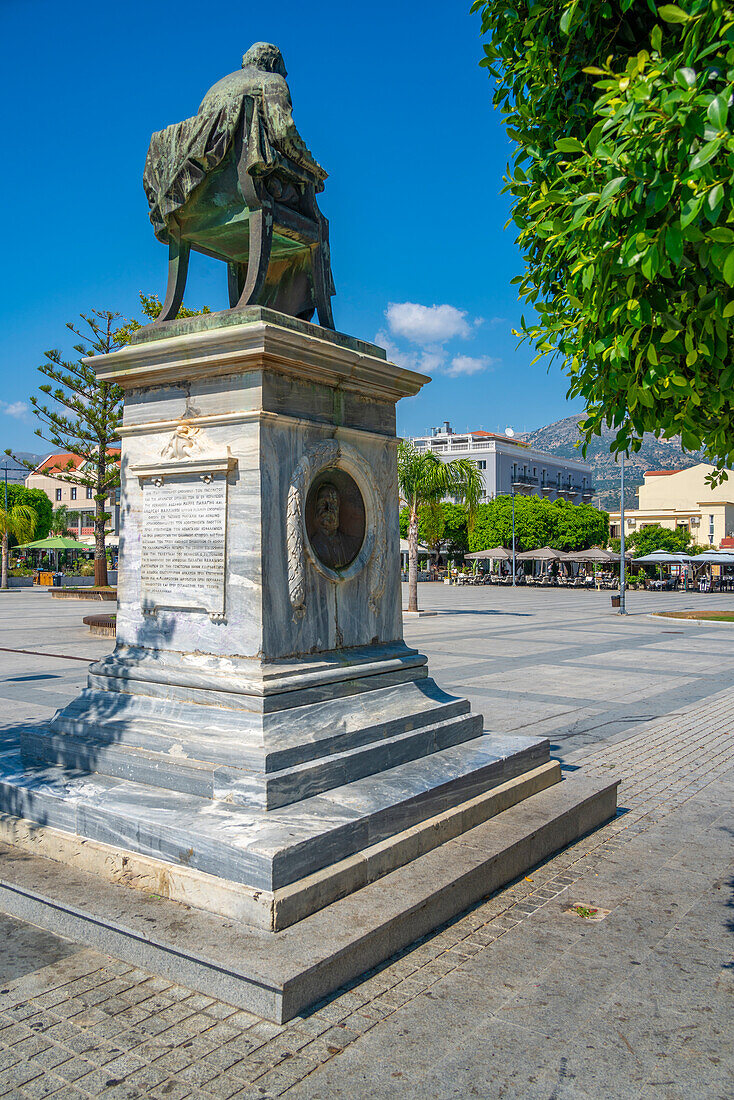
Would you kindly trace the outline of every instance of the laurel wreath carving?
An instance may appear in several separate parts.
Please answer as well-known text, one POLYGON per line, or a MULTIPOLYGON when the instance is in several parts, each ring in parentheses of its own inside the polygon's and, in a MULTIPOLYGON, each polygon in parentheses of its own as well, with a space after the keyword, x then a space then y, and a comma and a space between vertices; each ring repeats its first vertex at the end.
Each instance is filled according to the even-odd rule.
MULTIPOLYGON (((370 466, 359 452, 335 440, 327 440, 308 449, 296 465, 288 492, 286 526, 289 596, 295 619, 301 619, 305 613, 307 576, 306 571, 305 524, 304 513, 307 490, 312 480, 325 469, 339 467, 356 472, 364 485, 369 487, 367 507, 365 542, 357 560, 363 558, 358 568, 370 565, 369 607, 375 614, 386 585, 386 548, 384 515, 378 490, 370 466)), ((320 572, 336 583, 346 578, 327 568, 320 567, 320 572)))

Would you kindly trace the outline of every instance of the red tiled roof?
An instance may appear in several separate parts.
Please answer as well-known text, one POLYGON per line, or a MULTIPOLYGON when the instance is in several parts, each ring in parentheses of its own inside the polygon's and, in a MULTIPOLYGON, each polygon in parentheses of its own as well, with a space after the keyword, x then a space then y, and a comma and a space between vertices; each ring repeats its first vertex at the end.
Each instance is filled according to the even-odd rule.
MULTIPOLYGON (((69 470, 78 470, 85 460, 81 456, 68 452, 63 452, 49 455, 37 468, 32 471, 33 474, 47 474, 53 477, 53 472, 56 471, 63 473, 69 470)), ((115 457, 119 463, 119 449, 113 448, 108 451, 108 457, 115 457)))
POLYGON ((49 455, 32 473, 41 474, 47 471, 65 471, 71 461, 71 469, 78 469, 84 460, 80 456, 67 452, 56 453, 49 455))
POLYGON ((679 469, 670 469, 668 470, 652 470, 644 472, 644 477, 651 476, 668 476, 682 471, 679 469))

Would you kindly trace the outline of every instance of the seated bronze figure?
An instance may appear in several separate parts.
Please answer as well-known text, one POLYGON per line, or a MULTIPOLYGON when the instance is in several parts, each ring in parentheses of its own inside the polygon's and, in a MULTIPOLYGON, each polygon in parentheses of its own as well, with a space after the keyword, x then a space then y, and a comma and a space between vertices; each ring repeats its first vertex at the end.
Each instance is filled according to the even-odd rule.
POLYGON ((260 305, 309 321, 316 309, 321 326, 334 329, 330 300, 335 291, 331 272, 327 221, 318 208, 315 195, 323 190, 326 173, 312 156, 296 129, 281 50, 268 43, 255 43, 243 57, 242 69, 223 78, 205 95, 197 115, 152 135, 144 173, 144 186, 157 239, 169 245, 168 287, 158 323, 175 318, 182 303, 191 248, 227 262, 230 307, 260 305))

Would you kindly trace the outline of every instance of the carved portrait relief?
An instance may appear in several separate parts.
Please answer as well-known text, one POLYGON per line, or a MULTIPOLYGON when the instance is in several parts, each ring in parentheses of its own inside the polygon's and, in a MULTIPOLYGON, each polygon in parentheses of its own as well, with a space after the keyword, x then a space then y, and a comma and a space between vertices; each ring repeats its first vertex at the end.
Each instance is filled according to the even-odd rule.
POLYGON ((325 471, 312 482, 306 498, 305 517, 306 532, 313 551, 326 568, 337 570, 343 569, 356 559, 364 540, 366 519, 364 502, 358 486, 352 477, 342 469, 332 468, 325 471))
POLYGON ((386 534, 381 495, 370 462, 355 448, 335 439, 325 439, 306 449, 294 469, 288 493, 286 528, 288 563, 288 589, 295 622, 305 615, 308 583, 308 566, 327 580, 338 585, 353 579, 363 570, 367 570, 369 610, 376 615, 386 585, 386 534))

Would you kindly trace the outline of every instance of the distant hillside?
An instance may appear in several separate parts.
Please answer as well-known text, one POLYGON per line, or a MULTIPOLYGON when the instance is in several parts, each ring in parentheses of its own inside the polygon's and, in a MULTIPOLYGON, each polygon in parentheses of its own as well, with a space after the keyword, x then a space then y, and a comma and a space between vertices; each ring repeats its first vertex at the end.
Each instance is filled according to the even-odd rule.
MULTIPOLYGON (((21 463, 17 461, 12 457, 2 453, 0 456, 0 481, 4 482, 5 476, 5 466, 8 466, 7 477, 8 483, 23 483, 29 472, 21 463)), ((38 455, 28 452, 21 451, 16 453, 19 459, 23 459, 34 464, 35 467, 45 458, 48 452, 38 455)))
MULTIPOLYGON (((636 488, 642 484, 645 471, 656 469, 682 469, 705 460, 703 452, 689 453, 683 452, 678 439, 669 441, 658 440, 651 435, 645 435, 641 450, 625 463, 626 506, 636 507, 638 502, 636 488)), ((593 467, 595 488, 599 495, 602 507, 608 510, 619 508, 619 466, 610 453, 610 444, 616 432, 604 428, 602 436, 593 440, 589 445, 585 459, 593 467)), ((583 458, 580 447, 574 445, 579 442, 578 425, 580 417, 572 416, 525 434, 523 438, 537 449, 565 457, 583 458)))

